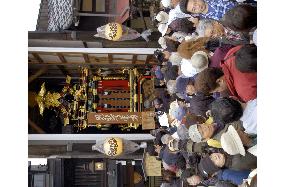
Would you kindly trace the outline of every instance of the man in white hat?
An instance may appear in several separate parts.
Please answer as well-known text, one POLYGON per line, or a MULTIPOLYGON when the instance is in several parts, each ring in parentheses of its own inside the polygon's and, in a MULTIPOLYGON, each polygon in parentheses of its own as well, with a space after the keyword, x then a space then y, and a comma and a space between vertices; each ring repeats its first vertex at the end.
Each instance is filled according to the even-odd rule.
POLYGON ((228 131, 222 134, 221 139, 221 145, 225 152, 226 152, 231 155, 235 155, 240 154, 244 156, 245 156, 245 150, 242 142, 237 132, 233 126, 229 126, 228 131))
POLYGON ((170 27, 169 29, 167 24, 162 24, 162 23, 158 25, 158 30, 162 35, 163 36, 170 33, 170 27))
POLYGON ((161 3, 163 7, 168 8, 174 8, 178 5, 180 0, 161 0, 161 3))
POLYGON ((237 134, 240 134, 240 132, 243 132, 243 129, 241 121, 236 121, 232 123, 229 123, 224 126, 220 124, 215 123, 211 124, 199 124, 191 125, 189 128, 189 135, 192 141, 197 142, 206 141, 210 139, 212 139, 216 140, 220 142, 221 140, 221 136, 228 130, 229 126, 233 126, 237 131, 241 131, 237 134))
POLYGON ((190 60, 186 59, 183 59, 182 61, 181 68, 181 72, 187 77, 192 77, 199 73, 205 69, 208 68, 209 62, 208 57, 206 53, 202 51, 198 51, 194 53, 190 60))
POLYGON ((165 24, 168 22, 169 16, 166 12, 162 11, 161 11, 156 15, 155 19, 159 22, 165 24))

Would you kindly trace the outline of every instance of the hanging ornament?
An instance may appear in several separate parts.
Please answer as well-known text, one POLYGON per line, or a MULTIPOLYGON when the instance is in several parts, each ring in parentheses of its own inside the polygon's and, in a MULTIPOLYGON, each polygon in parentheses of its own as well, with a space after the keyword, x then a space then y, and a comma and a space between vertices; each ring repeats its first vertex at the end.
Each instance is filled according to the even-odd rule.
POLYGON ((104 142, 104 151, 106 155, 111 156, 116 156, 120 155, 123 151, 123 142, 121 138, 107 138, 104 142))
POLYGON ((108 23, 106 26, 105 31, 105 35, 107 39, 114 41, 116 41, 120 39, 122 35, 123 31, 121 24, 113 22, 114 23, 108 23))

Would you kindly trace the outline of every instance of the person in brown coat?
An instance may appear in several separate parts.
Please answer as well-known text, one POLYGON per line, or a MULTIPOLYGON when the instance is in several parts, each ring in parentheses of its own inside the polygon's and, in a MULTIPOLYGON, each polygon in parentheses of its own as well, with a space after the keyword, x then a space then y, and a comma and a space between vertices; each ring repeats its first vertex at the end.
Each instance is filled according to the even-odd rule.
POLYGON ((188 41, 185 41, 180 44, 177 50, 179 54, 182 58, 189 59, 192 57, 194 53, 198 51, 202 51, 208 54, 209 52, 205 47, 207 42, 209 41, 209 38, 205 37, 200 37, 202 38, 192 39, 188 41))

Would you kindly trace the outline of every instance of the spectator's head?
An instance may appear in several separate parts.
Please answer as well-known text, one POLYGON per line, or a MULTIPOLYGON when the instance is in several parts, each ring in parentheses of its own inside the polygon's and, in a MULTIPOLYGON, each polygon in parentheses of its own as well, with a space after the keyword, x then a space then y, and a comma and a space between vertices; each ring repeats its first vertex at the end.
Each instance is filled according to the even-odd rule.
POLYGON ((215 131, 215 129, 214 125, 202 124, 195 124, 190 126, 188 131, 189 133, 189 135, 192 141, 198 143, 204 140, 206 140, 210 139, 213 135, 215 131))
POLYGON ((166 62, 165 55, 164 56, 163 51, 157 49, 154 53, 155 58, 157 59, 160 64, 164 62, 165 60, 166 62))
POLYGON ((201 14, 206 11, 206 4, 204 0, 180 0, 180 7, 181 11, 187 14, 201 14))
POLYGON ((178 159, 176 163, 177 168, 183 171, 184 170, 186 169, 186 161, 184 157, 183 156, 179 156, 181 157, 178 157, 178 159))
POLYGON ((168 93, 172 95, 172 94, 176 93, 177 89, 176 88, 176 80, 169 80, 167 83, 167 89, 168 93))
POLYGON ((158 98, 156 98, 153 100, 153 104, 156 109, 162 108, 163 104, 163 103, 162 99, 158 98))
POLYGON ((163 7, 168 8, 174 8, 179 2, 179 0, 161 0, 161 3, 163 7))
POLYGON ((167 24, 160 23, 158 27, 158 30, 162 35, 163 36, 170 33, 171 31, 171 30, 168 26, 167 24))
POLYGON ((174 139, 170 134, 166 134, 161 137, 161 141, 162 143, 167 145, 170 141, 174 139))
POLYGON ((150 108, 152 107, 151 103, 148 99, 146 100, 145 100, 143 104, 145 108, 149 109, 150 108))
POLYGON ((231 122, 239 120, 242 116, 243 114, 243 110, 241 104, 237 101, 231 98, 225 97, 221 98, 219 98, 212 102, 210 107, 211 113, 212 116, 215 122, 223 124, 231 123, 231 122))
POLYGON ((166 49, 167 47, 166 42, 166 38, 164 37, 160 37, 158 41, 158 42, 160 45, 162 49, 166 49))
POLYGON ((154 145, 152 144, 148 145, 147 144, 146 151, 150 156, 158 156, 158 152, 157 154, 156 149, 154 145))
POLYGON ((191 63, 193 67, 194 68, 195 68, 198 73, 199 73, 205 69, 209 67, 208 66, 209 62, 207 53, 206 53, 203 51, 199 51, 195 52, 191 58, 191 63))
POLYGON ((205 69, 208 68, 209 62, 207 53, 203 51, 196 51, 192 56, 190 60, 184 59, 182 60, 181 67, 181 72, 182 72, 184 76, 188 77, 192 77, 199 73, 205 69))
POLYGON ((218 22, 214 20, 208 19, 204 19, 200 20, 196 28, 196 31, 200 37, 207 37, 214 38, 223 36, 225 32, 224 29, 224 27, 218 22))
POLYGON ((162 170, 162 172, 163 180, 169 183, 173 183, 175 180, 177 178, 175 173, 169 170, 162 170))
POLYGON ((195 169, 191 168, 184 170, 181 175, 181 179, 186 183, 187 183, 192 186, 194 186, 198 185, 201 181, 201 177, 198 175, 196 173, 195 169))
POLYGON ((212 67, 213 68, 208 68, 198 74, 195 80, 195 88, 197 92, 201 92, 205 94, 207 94, 217 92, 221 92, 227 90, 227 85, 224 78, 224 74, 221 69, 212 67))
POLYGON ((168 22, 169 16, 166 12, 162 11, 161 11, 156 15, 155 19, 159 22, 165 24, 168 22))
POLYGON ((188 34, 192 34, 195 30, 195 26, 194 28, 193 23, 186 18, 178 18, 174 20, 169 24, 169 28, 170 27, 172 31, 178 32, 178 31, 188 34))
POLYGON ((177 52, 172 52, 169 58, 169 61, 173 64, 171 65, 175 65, 179 66, 181 64, 182 58, 177 52))
POLYGON ((201 159, 199 165, 198 163, 198 168, 199 172, 202 176, 206 177, 206 178, 211 176, 217 172, 218 172, 220 168, 222 168, 225 164, 226 159, 225 158, 224 154, 220 153, 212 153, 209 157, 208 155, 201 159))
POLYGON ((186 87, 186 94, 190 96, 194 95, 196 92, 196 90, 194 86, 194 80, 192 79, 190 79, 186 87))
POLYGON ((168 147, 171 152, 179 152, 180 151, 178 145, 179 147, 179 141, 180 140, 176 139, 173 138, 169 140, 167 144, 168 147))
POLYGON ((201 124, 205 123, 206 119, 205 117, 200 116, 190 113, 186 115, 185 124, 186 125, 189 127, 189 126, 197 124, 201 124))
POLYGON ((178 119, 176 120, 182 121, 183 118, 186 114, 186 110, 183 106, 179 105, 180 104, 176 101, 174 101, 170 104, 169 115, 174 119, 178 119))
POLYGON ((248 45, 244 45, 240 50, 236 52, 236 58, 235 63, 236 67, 240 72, 245 73, 256 73, 257 71, 257 49, 256 45, 252 44, 246 44, 248 45))
POLYGON ((223 18, 222 19, 222 23, 225 27, 229 27, 231 29, 235 31, 246 32, 257 26, 257 7, 246 4, 242 4, 238 5, 226 12, 223 18))
POLYGON ((164 58, 167 60, 165 61, 169 60, 170 56, 171 56, 171 52, 167 51, 169 50, 164 50, 163 52, 164 58))
POLYGON ((162 6, 166 8, 170 8, 171 2, 171 0, 161 0, 161 2, 162 6))
POLYGON ((176 80, 176 84, 177 92, 181 94, 187 93, 186 92, 186 88, 190 80, 190 78, 186 78, 180 77, 176 80))
POLYGON ((167 46, 166 50, 172 53, 173 52, 177 52, 177 49, 180 43, 177 41, 171 40, 173 39, 165 38, 166 46, 167 46))

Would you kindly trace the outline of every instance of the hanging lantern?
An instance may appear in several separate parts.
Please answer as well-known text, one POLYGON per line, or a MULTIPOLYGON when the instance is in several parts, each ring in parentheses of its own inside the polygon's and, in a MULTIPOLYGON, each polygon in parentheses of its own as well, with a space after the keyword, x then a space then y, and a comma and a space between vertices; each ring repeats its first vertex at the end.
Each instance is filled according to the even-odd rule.
POLYGON ((111 156, 116 156, 120 155, 123 151, 123 140, 120 138, 107 138, 104 142, 104 147, 103 145, 104 152, 106 155, 111 156))
POLYGON ((119 40, 121 37, 123 32, 122 25, 118 23, 112 22, 114 23, 108 23, 106 26, 105 30, 105 34, 106 38, 110 40, 115 41, 119 40))

